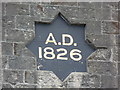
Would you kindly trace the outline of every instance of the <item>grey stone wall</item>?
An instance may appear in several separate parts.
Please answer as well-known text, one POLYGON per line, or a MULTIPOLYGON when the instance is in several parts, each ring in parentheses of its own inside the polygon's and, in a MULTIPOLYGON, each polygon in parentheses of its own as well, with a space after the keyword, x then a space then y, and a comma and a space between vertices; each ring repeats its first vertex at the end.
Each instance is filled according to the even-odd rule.
POLYGON ((0 90, 2 87, 2 53, 1 48, 2 50, 1 46, 2 48, 1 44, 2 38, 2 3, 0 3, 0 90))
POLYGON ((87 3, 89 2, 84 3, 80 2, 68 3, 57 3, 53 2, 47 3, 38 3, 33 2, 29 3, 21 2, 12 3, 8 2, 10 3, 2 3, 2 33, 2 44, 2 64, 3 76, 2 75, 3 80, 0 80, 0 85, 1 83, 3 88, 118 88, 119 85, 120 87, 119 64, 120 66, 119 57, 119 32, 120 34, 119 27, 118 15, 119 9, 119 3, 115 2, 97 2, 87 3), (35 56, 24 46, 28 43, 34 38, 35 34, 35 28, 34 24, 35 21, 40 22, 49 22, 49 23, 59 14, 57 13, 61 13, 71 24, 86 24, 85 31, 85 35, 86 39, 89 43, 90 44, 96 48, 96 51, 93 53, 88 57, 87 66, 88 71, 86 73, 78 72, 74 72, 69 75, 63 82, 57 78, 57 76, 53 73, 54 72, 37 70, 37 64, 35 56))

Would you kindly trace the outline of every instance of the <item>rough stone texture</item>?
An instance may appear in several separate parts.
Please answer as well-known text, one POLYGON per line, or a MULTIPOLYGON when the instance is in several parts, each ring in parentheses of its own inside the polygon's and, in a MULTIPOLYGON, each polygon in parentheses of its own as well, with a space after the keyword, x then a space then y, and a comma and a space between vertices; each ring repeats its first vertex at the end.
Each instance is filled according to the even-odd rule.
POLYGON ((15 16, 3 16, 2 19, 2 25, 3 29, 15 28, 15 16))
POLYGON ((25 46, 23 43, 14 43, 14 55, 19 56, 21 55, 23 50, 24 50, 25 46))
POLYGON ((28 48, 24 48, 22 51, 22 56, 33 57, 35 57, 35 55, 33 55, 33 54, 28 48))
POLYGON ((24 40, 25 45, 29 43, 30 41, 34 39, 35 35, 35 32, 33 31, 23 31, 24 35, 24 38, 25 42, 24 40))
POLYGON ((28 89, 33 88, 31 89, 36 88, 36 85, 32 85, 24 84, 18 84, 14 87, 17 88, 30 88, 28 89))
POLYGON ((2 88, 12 88, 14 87, 10 84, 4 84, 3 83, 2 88))
POLYGON ((117 75, 117 71, 118 69, 116 63, 108 62, 102 62, 98 61, 100 62, 94 61, 88 61, 88 72, 90 73, 99 74, 103 75, 101 74, 110 75, 117 75))
POLYGON ((118 47, 116 46, 112 46, 107 49, 98 49, 89 56, 88 59, 90 61, 97 61, 95 60, 99 61, 110 62, 118 61, 118 57, 119 55, 118 54, 119 50, 118 52, 118 47))
POLYGON ((3 77, 2 68, 2 47, 1 43, 2 39, 2 3, 0 1, 0 90, 2 87, 2 83, 3 79, 2 75, 3 77))
POLYGON ((120 90, 120 76, 118 76, 118 87, 120 90))
POLYGON ((103 76, 105 75, 101 76, 101 87, 104 88, 108 87, 109 88, 118 88, 118 81, 117 77, 113 76, 103 76), (112 82, 113 83, 108 83, 108 82, 112 82))
POLYGON ((118 21, 118 14, 119 10, 112 10, 112 20, 117 21, 118 21))
POLYGON ((26 71, 25 74, 25 83, 27 83, 36 84, 37 82, 36 72, 32 72, 26 71))
POLYGON ((100 35, 101 33, 101 21, 91 21, 86 24, 87 25, 85 31, 86 35, 89 35, 87 34, 92 35, 100 35))
POLYGON ((100 76, 98 75, 90 75, 86 73, 72 72, 74 73, 72 73, 64 80, 64 84, 63 85, 68 88, 99 88, 100 86, 100 76))
POLYGON ((5 40, 9 42, 22 42, 27 43, 32 40, 34 36, 34 32, 32 31, 26 31, 18 30, 14 29, 16 30, 12 29, 9 29, 5 31, 4 41, 5 40))
POLYGON ((88 2, 78 2, 78 6, 81 8, 91 8, 96 9, 94 8, 99 9, 102 7, 102 3, 100 2, 90 2, 92 3, 88 2))
POLYGON ((88 58, 89 61, 97 60, 96 61, 98 60, 101 61, 109 61, 111 57, 111 51, 107 49, 97 49, 96 51, 91 54, 88 58))
POLYGON ((60 11, 71 23, 71 19, 72 20, 76 19, 74 20, 80 19, 78 20, 83 21, 87 22, 89 20, 95 20, 95 10, 93 9, 83 8, 69 7, 71 6, 67 7, 60 7, 60 11))
POLYGON ((120 75, 120 63, 118 63, 118 75, 120 75))
POLYGON ((25 70, 23 69, 32 70, 36 70, 36 61, 34 57, 26 57, 14 56, 10 56, 9 59, 9 68, 12 69, 20 69, 25 70))
POLYGON ((102 5, 103 8, 107 8, 114 9, 118 9, 118 2, 104 2, 102 5))
MULTIPOLYGON (((118 48, 118 86, 119 90, 120 90, 120 63, 119 65, 120 61, 120 52, 119 54, 120 50, 120 43, 119 43, 120 41, 120 37, 118 35, 118 44, 119 42, 118 46, 119 45, 118 48)), ((120 10, 119 12, 120 8, 120 1, 118 4, 118 15, 119 27, 119 34, 120 32, 120 10)))
POLYGON ((84 88, 88 87, 89 88, 100 88, 101 86, 100 80, 101 82, 100 78, 101 79, 99 75, 93 75, 95 74, 91 75, 85 74, 87 75, 83 75, 82 80, 81 86, 84 88))
POLYGON ((53 72, 47 71, 37 71, 37 84, 38 84, 37 88, 58 88, 63 87, 62 83, 59 79, 53 72), (47 77, 47 78, 46 79, 46 77, 47 77))
POLYGON ((10 16, 17 15, 29 15, 29 5, 25 5, 24 3, 24 5, 20 4, 16 4, 8 3, 6 5, 6 15, 10 16))
POLYGON ((30 16, 16 16, 16 27, 17 29, 30 30, 34 30, 34 21, 33 23, 34 18, 30 16))
POLYGON ((86 35, 86 41, 88 41, 88 43, 92 45, 96 48, 108 48, 106 47, 111 46, 118 45, 118 41, 117 40, 118 36, 116 35, 110 34, 112 35, 102 35, 102 38, 101 35, 86 35))
POLYGON ((6 83, 10 83, 14 85, 17 83, 22 83, 23 81, 23 71, 16 71, 8 70, 4 70, 3 75, 3 82, 6 83))
POLYGON ((38 5, 31 5, 30 9, 31 7, 30 11, 31 9, 31 15, 36 17, 36 16, 40 18, 49 18, 47 17, 52 18, 56 17, 54 16, 58 14, 56 13, 60 12, 58 11, 58 7, 56 6, 52 6, 42 5, 36 4, 38 5))
POLYGON ((8 56, 2 56, 2 68, 7 69, 8 69, 8 56))
POLYGON ((10 30, 6 30, 6 34, 5 39, 6 37, 6 41, 15 42, 24 42, 25 41, 24 36, 24 35, 23 31, 17 30, 12 30, 8 29, 10 30))
POLYGON ((2 42, 2 55, 13 55, 13 43, 2 42), (9 47, 9 48, 8 49, 8 47, 9 47))
POLYGON ((3 69, 3 82, 2 81, 1 77, 0 80, 0 85, 2 82, 3 84, 3 88, 7 87, 10 88, 64 88, 117 88, 120 84, 120 80, 119 80, 119 84, 117 80, 120 79, 118 76, 118 74, 120 75, 119 65, 120 61, 118 60, 120 55, 119 54, 119 49, 118 45, 120 45, 119 35, 120 31, 119 28, 120 23, 118 22, 119 10, 118 3, 116 2, 90 2, 92 3, 87 2, 61 3, 57 3, 53 2, 45 3, 29 2, 31 3, 23 2, 17 2, 15 3, 3 3, 2 6, 3 7, 2 12, 2 32, 0 30, 0 34, 2 33, 2 46, 0 45, 2 48, 2 65, 0 65, 3 69), (30 43, 30 41, 34 39, 35 35, 35 21, 39 22, 50 23, 51 23, 58 14, 60 12, 62 16, 66 18, 67 22, 71 24, 84 24, 85 26, 85 39, 87 43, 96 48, 96 51, 93 53, 88 57, 87 66, 87 72, 74 72, 69 75, 63 82, 59 80, 59 79, 53 72, 49 71, 37 71, 37 65, 35 56, 24 46, 29 43, 30 43))
POLYGON ((111 46, 110 48, 111 52, 111 56, 110 61, 113 61, 118 62, 119 60, 119 47, 117 46, 111 46))
POLYGON ((104 8, 106 9, 102 9, 102 15, 101 13, 102 20, 111 20, 111 9, 108 9, 104 8))
POLYGON ((63 85, 68 88, 80 88, 81 86, 83 74, 81 73, 73 72, 75 73, 71 73, 64 81, 64 84, 63 85))
POLYGON ((76 1, 76 2, 54 2, 54 1, 49 4, 53 5, 57 5, 56 6, 58 5, 67 6, 77 6, 78 3, 77 2, 77 0, 76 1))
POLYGON ((118 22, 109 22, 103 21, 102 24, 102 33, 105 34, 118 34, 119 32, 118 26, 118 22))

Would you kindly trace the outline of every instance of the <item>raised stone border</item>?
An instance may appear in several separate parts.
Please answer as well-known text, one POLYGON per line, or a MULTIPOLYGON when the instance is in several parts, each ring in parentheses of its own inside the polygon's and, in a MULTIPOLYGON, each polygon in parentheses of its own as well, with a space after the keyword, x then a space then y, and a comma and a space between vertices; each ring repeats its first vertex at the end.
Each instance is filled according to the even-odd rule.
POLYGON ((2 15, 3 15, 2 19, 3 23, 2 38, 2 58, 3 64, 2 62, 3 74, 3 88, 25 88, 23 87, 29 88, 33 88, 37 87, 42 88, 93 88, 118 88, 120 85, 118 82, 118 68, 119 64, 118 57, 119 39, 118 41, 119 34, 118 36, 119 32, 118 13, 118 3, 109 2, 89 3, 76 3, 78 2, 72 3, 53 3, 55 2, 47 3, 21 3, 18 2, 14 3, 2 3, 2 15), (97 49, 94 53, 89 56, 88 61, 87 68, 88 66, 88 72, 84 73, 71 73, 62 83, 52 72, 46 71, 37 71, 37 68, 35 56, 24 46, 28 43, 34 38, 35 32, 34 21, 41 22, 45 22, 50 23, 55 17, 59 13, 60 13, 72 24, 86 24, 86 30, 85 28, 86 34, 86 41, 90 44, 97 49))

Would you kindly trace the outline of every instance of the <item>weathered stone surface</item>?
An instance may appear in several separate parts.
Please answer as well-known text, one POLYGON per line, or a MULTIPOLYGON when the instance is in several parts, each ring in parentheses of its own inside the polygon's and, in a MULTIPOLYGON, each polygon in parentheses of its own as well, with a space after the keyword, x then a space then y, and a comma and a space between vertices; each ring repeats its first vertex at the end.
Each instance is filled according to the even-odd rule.
POLYGON ((118 71, 117 64, 113 62, 104 62, 98 61, 100 62, 94 61, 88 61, 88 73, 100 74, 103 75, 101 74, 110 75, 117 75, 117 69, 118 71))
MULTIPOLYGON (((119 27, 120 28, 120 10, 118 10, 118 15, 119 27)), ((119 31, 120 34, 120 29, 119 31)))
POLYGON ((82 79, 82 75, 83 77, 84 73, 77 72, 73 72, 64 80, 63 85, 64 86, 67 88, 81 88, 82 79))
POLYGON ((81 8, 93 8, 89 2, 78 2, 78 6, 81 8))
POLYGON ((96 21, 101 20, 99 21, 104 20, 111 20, 111 9, 109 9, 97 8, 99 9, 95 9, 95 20, 98 20, 96 21))
POLYGON ((100 88, 100 82, 101 84, 100 80, 100 76, 98 75, 96 75, 92 74, 94 75, 85 74, 87 75, 83 75, 82 78, 81 87, 84 88, 100 88))
POLYGON ((34 39, 35 35, 35 32, 33 31, 23 31, 24 37, 24 41, 25 39, 24 43, 27 44, 34 39))
POLYGON ((87 20, 87 21, 91 20, 95 20, 95 10, 93 9, 83 8, 69 7, 60 7, 60 12, 70 21, 75 19, 76 21, 78 19, 82 21, 83 20, 87 20))
POLYGON ((6 40, 6 41, 15 42, 22 42, 23 43, 24 41, 24 44, 29 43, 32 39, 33 41, 34 35, 35 37, 35 32, 33 31, 26 31, 16 30, 12 29, 14 30, 8 29, 10 30, 6 30, 5 34, 3 35, 6 40))
POLYGON ((2 85, 3 77, 3 72, 1 71, 3 71, 0 66, 0 89, 2 89, 2 85))
POLYGON ((31 5, 31 15, 34 16, 38 16, 40 18, 44 18, 42 17, 47 18, 53 18, 57 15, 59 11, 57 6, 48 6, 37 4, 35 5, 31 5))
POLYGON ((70 74, 64 81, 63 85, 67 88, 99 88, 100 86, 100 76, 96 75, 90 75, 86 73, 74 72, 70 74))
POLYGON ((105 34, 119 34, 119 28, 118 30, 119 27, 118 22, 109 22, 103 21, 102 24, 101 28, 102 26, 102 33, 105 34))
POLYGON ((2 68, 7 69, 8 69, 8 56, 2 56, 2 68))
POLYGON ((90 2, 91 6, 93 6, 94 9, 101 8, 102 8, 102 2, 90 2))
POLYGON ((95 9, 95 20, 97 21, 101 21, 103 16, 103 12, 101 8, 97 8, 99 9, 95 9))
POLYGON ((35 57, 35 56, 28 48, 24 48, 22 52, 22 56, 29 57, 35 57))
POLYGON ((23 31, 17 30, 12 30, 8 29, 10 30, 6 30, 6 37, 5 35, 6 41, 15 42, 24 42, 25 40, 24 34, 23 31))
POLYGON ((112 12, 112 20, 117 21, 118 21, 119 15, 118 17, 119 10, 112 10, 111 14, 112 12))
POLYGON ((3 83, 2 88, 12 88, 14 87, 10 84, 4 84, 3 83))
POLYGON ((109 46, 118 46, 119 45, 119 41, 118 40, 119 34, 111 34, 110 37, 110 41, 109 46))
POLYGON ((102 20, 111 20, 111 9, 102 9, 102 20))
POLYGON ((14 55, 20 56, 22 53, 22 51, 25 47, 26 46, 22 43, 14 43, 14 55))
POLYGON ((38 83, 37 82, 37 78, 35 70, 34 72, 32 71, 25 71, 25 83, 34 84, 38 83))
POLYGON ((33 16, 37 16, 35 15, 39 16, 39 19, 42 13, 42 9, 43 10, 42 6, 38 4, 35 5, 31 5, 30 8, 30 14, 33 16))
POLYGON ((112 35, 114 34, 110 35, 86 35, 86 38, 85 38, 88 43, 89 44, 90 44, 97 48, 107 48, 109 46, 118 45, 118 40, 117 42, 118 35, 112 35))
POLYGON ((48 24, 53 23, 51 22, 55 19, 53 18, 40 18, 42 19, 37 22, 39 22, 48 24))
POLYGON ((86 36, 87 34, 92 35, 100 35, 101 33, 101 21, 90 21, 86 24, 85 31, 86 36))
POLYGON ((119 46, 120 44, 120 36, 119 34, 117 38, 118 44, 119 46))
POLYGON ((37 66, 36 65, 36 59, 33 57, 28 57, 14 56, 10 56, 9 59, 9 68, 12 69, 23 69, 32 70, 36 70, 37 66))
POLYGON ((111 50, 105 49, 97 49, 96 51, 91 54, 88 58, 88 60, 91 60, 89 61, 94 60, 106 61, 110 61, 111 55, 111 50))
POLYGON ((7 16, 12 15, 10 16, 17 15, 29 15, 29 5, 22 4, 8 3, 6 5, 6 15, 9 15, 7 16))
POLYGON ((95 15, 95 9, 88 9, 87 13, 88 11, 87 16, 87 21, 91 20, 89 21, 95 21, 96 20, 95 15))
POLYGON ((32 88, 36 88, 36 85, 32 85, 28 84, 30 85, 26 84, 18 84, 14 87, 17 88, 30 88, 28 89, 32 88))
POLYGON ((2 16, 5 16, 6 14, 5 7, 6 9, 6 4, 4 3, 2 3, 2 16))
POLYGON ((65 6, 72 6, 70 7, 75 6, 77 6, 77 0, 74 2, 53 2, 55 1, 51 2, 50 1, 50 5, 58 6, 62 6, 60 5, 65 6))
POLYGON ((118 87, 120 90, 120 76, 118 75, 117 79, 118 77, 118 87))
POLYGON ((6 29, 15 28, 15 17, 13 16, 3 16, 2 19, 2 25, 3 29, 6 29))
POLYGON ((5 34, 6 30, 4 29, 2 29, 2 41, 5 41, 5 34))
POLYGON ((113 61, 118 62, 119 60, 119 50, 118 46, 112 46, 109 48, 111 51, 111 56, 110 61, 113 61))
POLYGON ((47 18, 55 18, 55 17, 59 12, 59 8, 58 7, 50 6, 43 6, 43 12, 42 10, 43 14, 42 12, 42 17, 47 18))
POLYGON ((90 2, 92 3, 88 2, 78 2, 78 7, 82 8, 86 8, 90 9, 93 8, 91 9, 101 8, 102 4, 102 2, 90 2))
POLYGON ((70 24, 77 25, 87 25, 85 24, 89 21, 86 20, 84 20, 78 19, 70 18, 69 21, 70 24))
POLYGON ((118 81, 117 77, 113 76, 108 76, 102 75, 101 78, 101 88, 118 88, 118 81), (111 82, 111 83, 110 84, 110 82, 111 82))
POLYGON ((111 20, 112 19, 111 16, 111 9, 107 9, 99 8, 97 9, 96 7, 95 12, 95 21, 101 20, 99 21, 104 20, 111 20))
POLYGON ((17 29, 28 30, 34 30, 34 17, 28 16, 16 16, 16 27, 17 29))
POLYGON ((118 47, 118 60, 120 63, 120 47, 118 47))
MULTIPOLYGON (((3 76, 2 67, 2 44, 0 43, 0 52, 1 52, 0 55, 0 90, 2 87, 3 76)), ((2 39, 2 3, 0 1, 0 41, 1 43, 2 39)))
POLYGON ((53 72, 47 71, 37 71, 37 86, 38 84, 37 88, 58 88, 63 87, 62 83, 59 79, 53 72), (46 79, 46 77, 47 77, 47 78, 46 79))
POLYGON ((116 61, 117 63, 118 59, 118 55, 119 57, 118 51, 119 53, 118 46, 111 46, 107 49, 98 49, 89 56, 88 59, 89 61, 93 60, 94 61, 98 60, 96 61, 108 61, 112 62, 116 61))
POLYGON ((3 42, 2 43, 2 55, 13 55, 13 43, 3 42))
POLYGON ((60 12, 61 12, 63 16, 66 16, 64 17, 68 19, 66 20, 73 19, 78 19, 79 18, 81 20, 86 20, 87 18, 88 9, 84 8, 80 8, 72 7, 74 8, 70 7, 60 7, 60 12))
POLYGON ((23 81, 23 72, 22 71, 18 71, 8 70, 4 70, 3 75, 3 82, 6 83, 10 83, 14 85, 14 84, 18 83, 22 83, 23 81))
POLYGON ((116 9, 118 9, 118 2, 103 2, 102 7, 103 8, 116 9))
POLYGON ((120 75, 120 63, 118 63, 118 75, 120 75))

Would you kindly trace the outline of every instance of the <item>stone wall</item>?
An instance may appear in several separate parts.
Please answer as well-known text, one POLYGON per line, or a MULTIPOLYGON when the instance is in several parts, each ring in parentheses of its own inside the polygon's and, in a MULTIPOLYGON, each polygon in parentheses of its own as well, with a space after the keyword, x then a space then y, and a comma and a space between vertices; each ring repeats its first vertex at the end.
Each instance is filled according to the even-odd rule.
MULTIPOLYGON (((119 32, 120 34, 119 27, 118 15, 119 9, 119 3, 115 2, 94 2, 90 3, 86 2, 63 3, 51 2, 47 3, 29 2, 31 3, 25 2, 20 2, 12 3, 14 2, 8 3, 2 3, 2 48, 2 64, 3 76, 3 81, 0 77, 0 85, 2 84, 3 89, 4 88, 118 88, 119 85, 120 87, 119 71, 120 71, 118 67, 120 66, 119 55, 119 32), (74 72, 69 75, 63 82, 57 78, 57 77, 53 72, 47 71, 43 71, 37 70, 37 62, 35 56, 24 46, 28 43, 34 38, 35 34, 35 21, 40 22, 46 22, 50 23, 59 13, 65 17, 71 24, 86 24, 85 31, 85 35, 86 39, 89 43, 90 44, 96 48, 96 51, 93 53, 88 57, 87 66, 88 71, 86 73, 78 72, 74 72)), ((1 72, 0 75, 2 75, 1 72)))
MULTIPOLYGON (((2 48, 1 44, 0 42, 0 89, 2 88, 2 55, 1 46, 2 48)), ((0 3, 0 41, 1 43, 2 37, 2 3, 0 3)))

